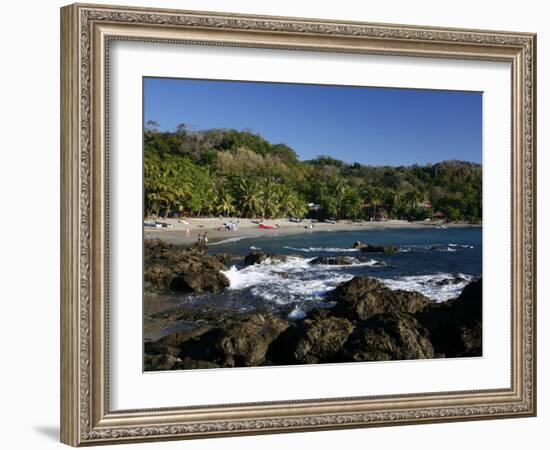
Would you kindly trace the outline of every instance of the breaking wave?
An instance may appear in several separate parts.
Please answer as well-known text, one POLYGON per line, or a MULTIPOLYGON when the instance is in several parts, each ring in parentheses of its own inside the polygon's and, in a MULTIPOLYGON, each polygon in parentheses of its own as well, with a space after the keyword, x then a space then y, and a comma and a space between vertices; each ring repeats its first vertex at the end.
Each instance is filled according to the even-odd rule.
POLYGON ((431 299, 438 302, 443 302, 458 297, 466 285, 475 278, 472 275, 444 273, 439 273, 435 274, 407 276, 402 276, 391 279, 390 278, 378 279, 391 289, 395 290, 399 289, 407 291, 416 291, 421 293, 431 299))
POLYGON ((302 248, 298 247, 284 246, 283 248, 290 250, 308 253, 326 252, 329 253, 353 252, 357 252, 360 250, 353 248, 348 248, 326 247, 312 247, 302 248))
MULTIPOLYGON (((326 295, 340 284, 353 278, 358 267, 376 267, 379 261, 373 260, 338 266, 318 264, 310 264, 313 258, 290 256, 283 262, 268 259, 262 263, 240 268, 233 266, 228 270, 223 272, 230 281, 229 291, 243 291, 273 307, 293 308, 287 316, 294 321, 303 318, 312 307, 332 307, 335 303, 328 301, 326 295)), ((374 273, 369 275, 387 285, 390 289, 397 290, 417 291, 437 302, 443 302, 457 297, 468 283, 473 280, 474 276, 457 273, 440 273, 424 275, 400 276, 393 278, 380 278, 374 273)))
POLYGON ((344 273, 335 266, 328 267, 323 265, 313 266, 309 264, 310 258, 289 257, 286 262, 277 262, 269 261, 239 269, 235 266, 224 272, 230 282, 229 290, 241 290, 248 289, 254 295, 266 301, 280 305, 285 305, 307 301, 322 303, 318 306, 324 306, 323 297, 341 283, 353 278, 353 275, 344 273))

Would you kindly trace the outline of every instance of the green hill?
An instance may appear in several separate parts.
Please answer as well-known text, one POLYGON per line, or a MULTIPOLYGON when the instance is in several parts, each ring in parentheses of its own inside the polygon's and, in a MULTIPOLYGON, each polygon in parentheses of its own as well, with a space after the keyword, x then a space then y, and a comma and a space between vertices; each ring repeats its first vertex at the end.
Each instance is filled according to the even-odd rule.
POLYGON ((168 215, 177 212, 188 215, 217 215, 247 217, 302 217, 313 214, 318 216, 345 219, 395 218, 420 220, 435 217, 444 217, 449 220, 480 221, 482 213, 482 166, 476 163, 454 160, 421 166, 373 166, 346 162, 327 156, 320 156, 312 160, 300 161, 295 151, 285 144, 273 144, 258 134, 230 129, 215 129, 189 132, 183 124, 176 132, 160 132, 150 126, 144 133, 144 162, 145 208, 146 214, 168 215))

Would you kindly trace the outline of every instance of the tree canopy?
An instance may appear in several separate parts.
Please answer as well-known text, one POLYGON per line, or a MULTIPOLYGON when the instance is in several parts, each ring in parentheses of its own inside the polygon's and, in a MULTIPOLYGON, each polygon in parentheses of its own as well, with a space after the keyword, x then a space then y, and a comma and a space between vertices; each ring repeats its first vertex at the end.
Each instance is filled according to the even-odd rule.
POLYGON ((177 212, 188 215, 213 215, 272 218, 285 217, 304 217, 312 213, 312 204, 320 217, 355 220, 385 217, 411 220, 429 218, 436 214, 449 220, 480 221, 482 216, 482 169, 480 164, 455 160, 420 166, 374 166, 345 162, 330 156, 320 156, 312 160, 300 161, 295 151, 284 143, 273 144, 257 133, 228 129, 215 129, 191 132, 185 123, 178 125, 176 132, 159 131, 157 122, 149 121, 144 132, 144 197, 146 215, 168 216, 177 212))

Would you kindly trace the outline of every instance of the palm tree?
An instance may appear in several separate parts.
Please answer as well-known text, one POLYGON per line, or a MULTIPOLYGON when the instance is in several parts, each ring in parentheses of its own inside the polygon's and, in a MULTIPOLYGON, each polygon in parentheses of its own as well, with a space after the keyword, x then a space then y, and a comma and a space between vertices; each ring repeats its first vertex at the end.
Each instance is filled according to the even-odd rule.
POLYGON ((406 203, 409 207, 411 212, 413 212, 417 210, 419 205, 425 200, 425 198, 424 194, 416 190, 408 191, 405 195, 405 201, 406 203))
POLYGON ((201 207, 197 214, 198 218, 203 210, 208 214, 215 214, 217 211, 218 202, 217 202, 220 195, 219 187, 221 184, 220 180, 208 171, 206 171, 203 189, 202 188, 201 203, 201 207))
POLYGON ((337 213, 338 217, 339 217, 341 213, 342 203, 346 195, 348 186, 347 185, 345 180, 343 179, 339 179, 336 184, 334 188, 334 194, 336 199, 337 209, 337 213))
POLYGON ((402 205, 402 199, 401 194, 400 192, 396 190, 397 191, 390 191, 388 195, 389 199, 389 203, 391 204, 391 213, 394 218, 400 218, 396 216, 398 212, 401 209, 402 205))
POLYGON ((231 213, 235 211, 235 206, 234 208, 233 201, 234 199, 229 192, 224 192, 218 199, 217 204, 217 208, 218 212, 226 217, 231 213))
POLYGON ((299 217, 303 217, 308 211, 306 203, 297 192, 290 188, 285 186, 277 185, 277 202, 278 206, 277 210, 279 216, 299 217))
POLYGON ((260 208, 262 217, 266 216, 271 217, 275 217, 280 209, 280 185, 277 185, 270 177, 266 181, 262 194, 263 194, 261 199, 260 208))
POLYGON ((373 216, 376 220, 376 212, 377 208, 382 204, 382 193, 379 188, 371 187, 363 190, 363 195, 368 203, 373 206, 373 216))
POLYGON ((286 206, 287 212, 289 216, 301 218, 305 216, 308 211, 307 205, 303 198, 298 194, 294 191, 290 191, 286 199, 286 206))
POLYGON ((374 218, 376 221, 376 208, 380 206, 382 203, 381 197, 380 197, 378 193, 374 193, 372 197, 371 198, 371 203, 373 206, 373 212, 374 218))
POLYGON ((257 209, 262 191, 259 184, 255 181, 244 178, 240 180, 238 189, 240 194, 241 208, 240 217, 244 217, 246 211, 253 212, 257 209))

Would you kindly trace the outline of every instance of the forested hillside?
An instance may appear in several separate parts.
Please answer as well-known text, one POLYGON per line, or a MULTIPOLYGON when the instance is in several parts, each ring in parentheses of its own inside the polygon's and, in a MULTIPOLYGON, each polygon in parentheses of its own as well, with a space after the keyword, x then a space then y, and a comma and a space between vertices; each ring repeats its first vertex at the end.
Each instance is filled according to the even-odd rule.
POLYGON ((227 216, 272 218, 289 217, 304 217, 314 213, 319 217, 342 219, 396 218, 414 220, 444 216, 448 220, 480 221, 482 212, 482 165, 461 161, 446 161, 424 166, 371 166, 345 162, 324 155, 312 160, 300 161, 294 150, 284 144, 272 144, 261 136, 248 131, 217 129, 190 132, 182 123, 175 132, 158 131, 155 123, 149 121, 144 134, 145 215, 167 216, 176 213, 195 216, 220 215, 227 216))

